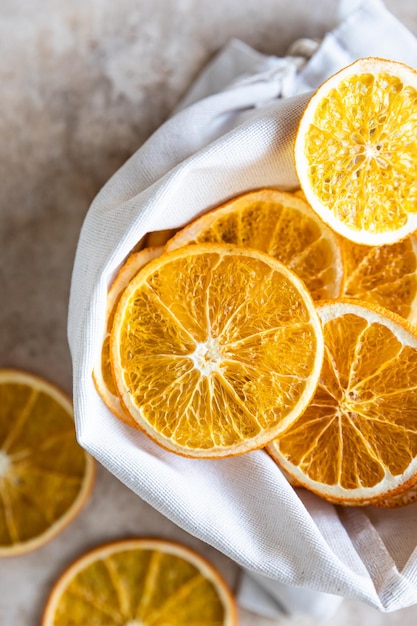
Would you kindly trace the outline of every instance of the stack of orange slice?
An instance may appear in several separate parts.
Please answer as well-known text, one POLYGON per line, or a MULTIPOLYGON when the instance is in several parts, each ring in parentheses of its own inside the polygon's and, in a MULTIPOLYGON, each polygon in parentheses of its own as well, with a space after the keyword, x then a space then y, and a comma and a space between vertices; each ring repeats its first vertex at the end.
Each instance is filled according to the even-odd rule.
POLYGON ((271 188, 249 191, 208 211, 173 234, 162 249, 142 251, 137 266, 129 258, 110 292, 105 348, 94 372, 98 391, 119 418, 140 429, 169 451, 196 458, 220 458, 264 447, 292 481, 335 503, 350 505, 400 506, 415 501, 417 488, 417 330, 417 245, 413 232, 417 227, 417 185, 414 174, 417 163, 416 71, 401 64, 378 59, 363 59, 330 78, 312 97, 301 121, 295 145, 295 160, 302 190, 291 193, 271 188))
POLYGON ((335 297, 342 292, 343 260, 337 236, 319 219, 304 200, 293 194, 266 189, 242 195, 207 213, 172 237, 163 251, 146 249, 129 257, 109 292, 107 329, 101 359, 94 371, 97 389, 113 412, 127 423, 139 427, 162 446, 183 455, 200 458, 214 458, 239 454, 264 446, 296 419, 306 407, 316 387, 323 357, 323 336, 312 298, 335 297), (139 270, 139 266, 150 260, 150 254, 156 257, 139 270))

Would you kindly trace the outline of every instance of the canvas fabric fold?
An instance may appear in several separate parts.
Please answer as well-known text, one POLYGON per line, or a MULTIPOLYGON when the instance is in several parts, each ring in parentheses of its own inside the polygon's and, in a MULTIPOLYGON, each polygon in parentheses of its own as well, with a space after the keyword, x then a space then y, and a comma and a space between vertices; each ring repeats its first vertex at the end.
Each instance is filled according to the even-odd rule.
POLYGON ((272 594, 270 581, 343 597, 356 598, 387 612, 417 603, 417 509, 415 505, 401 510, 340 509, 303 490, 293 490, 270 457, 262 449, 239 457, 213 461, 182 458, 162 449, 141 433, 123 424, 113 416, 96 393, 91 373, 100 353, 104 330, 107 290, 124 259, 146 232, 180 227, 208 209, 244 191, 269 186, 290 190, 298 186, 293 159, 293 145, 298 122, 311 93, 327 76, 360 56, 385 56, 417 67, 417 43, 413 35, 376 0, 341 4, 341 23, 320 42, 305 42, 284 58, 263 55, 237 40, 225 47, 201 74, 175 112, 104 186, 88 210, 80 235, 72 276, 68 323, 68 336, 73 365, 73 398, 77 434, 80 444, 132 491, 185 530, 228 555, 247 572, 252 572, 259 584, 266 580, 265 588, 272 594))

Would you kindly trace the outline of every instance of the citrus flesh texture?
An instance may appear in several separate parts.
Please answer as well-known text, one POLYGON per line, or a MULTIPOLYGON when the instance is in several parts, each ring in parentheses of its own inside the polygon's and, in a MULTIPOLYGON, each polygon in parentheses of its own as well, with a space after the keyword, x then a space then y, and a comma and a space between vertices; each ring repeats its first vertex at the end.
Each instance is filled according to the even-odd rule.
POLYGON ((199 244, 186 246, 164 254, 141 269, 123 293, 116 312, 111 335, 111 357, 113 373, 120 398, 126 409, 148 435, 167 449, 188 456, 212 458, 239 454, 263 446, 295 419, 305 409, 316 387, 323 357, 323 341, 321 327, 311 296, 296 275, 271 256, 258 251, 224 244, 199 244))
POLYGON ((177 626, 200 624, 206 626, 233 626, 237 625, 234 599, 227 585, 217 571, 197 553, 178 544, 156 539, 130 539, 102 546, 83 556, 65 571, 53 589, 45 609, 42 626, 72 626, 76 624, 94 624, 98 626, 156 626, 166 624, 177 626))
POLYGON ((304 199, 294 194, 271 189, 261 189, 243 194, 206 213, 179 231, 165 246, 167 251, 192 243, 229 243, 260 250, 272 255, 296 273, 304 282, 314 299, 331 298, 339 296, 341 292, 343 275, 343 263, 338 239, 334 232, 322 222, 304 199))
POLYGON ((414 324, 417 320, 417 239, 413 234, 394 244, 382 246, 368 246, 356 244, 346 239, 342 240, 342 249, 345 267, 343 291, 345 296, 367 301, 383 306, 407 319, 414 324))
POLYGON ((305 413, 275 441, 268 447, 268 451, 283 469, 306 487, 331 501, 343 504, 369 504, 393 495, 413 485, 417 479, 417 337, 400 317, 372 305, 340 300, 318 305, 318 311, 323 323, 325 354, 321 376, 315 395, 305 413))
POLYGON ((30 374, 14 370, 0 370, 0 556, 14 556, 40 547, 66 526, 81 508, 91 488, 93 477, 93 461, 76 442, 71 403, 65 395, 48 382, 30 374))
POLYGON ((154 258, 158 257, 162 251, 163 247, 152 247, 133 252, 128 257, 120 269, 108 292, 106 306, 106 329, 99 360, 93 371, 93 377, 97 391, 109 409, 120 419, 131 426, 136 426, 136 423, 124 409, 120 402, 114 382, 111 365, 110 356, 110 335, 116 309, 119 300, 123 291, 127 286, 130 281, 141 268, 154 258))
POLYGON ((417 163, 417 72, 404 64, 377 58, 365 58, 357 61, 331 77, 319 88, 308 103, 300 123, 295 146, 295 157, 298 176, 307 199, 323 220, 337 232, 357 243, 368 245, 381 245, 397 242, 417 229, 417 180, 415 174, 417 163))

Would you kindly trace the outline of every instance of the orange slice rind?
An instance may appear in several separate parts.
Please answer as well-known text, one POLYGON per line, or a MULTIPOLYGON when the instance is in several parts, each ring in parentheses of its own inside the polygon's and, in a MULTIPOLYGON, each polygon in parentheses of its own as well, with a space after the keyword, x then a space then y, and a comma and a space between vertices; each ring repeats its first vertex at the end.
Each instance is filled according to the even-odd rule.
POLYGON ((413 484, 412 486, 406 489, 402 490, 398 493, 381 499, 374 503, 375 506, 383 508, 398 508, 412 504, 417 503, 417 484, 413 484))

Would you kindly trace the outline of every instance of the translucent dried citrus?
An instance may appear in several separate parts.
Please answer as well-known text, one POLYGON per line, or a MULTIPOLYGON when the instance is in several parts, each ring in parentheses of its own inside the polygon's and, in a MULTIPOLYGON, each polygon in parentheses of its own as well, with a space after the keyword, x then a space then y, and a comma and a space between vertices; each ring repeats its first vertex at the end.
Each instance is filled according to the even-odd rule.
POLYGON ((323 342, 321 326, 311 297, 301 280, 281 263, 266 253, 224 244, 200 244, 186 246, 162 255, 142 268, 125 289, 116 311, 111 336, 111 359, 115 383, 123 405, 137 423, 149 436, 168 449, 187 456, 212 458, 243 453, 263 446, 297 418, 307 405, 316 388, 323 356, 323 342))
POLYGON ((262 189, 243 194, 206 213, 184 228, 168 241, 165 250, 172 250, 191 243, 213 242, 218 243, 230 243, 253 248, 267 252, 289 267, 303 280, 314 299, 333 298, 341 294, 343 266, 338 236, 320 220, 304 199, 293 194, 271 189, 262 189))
POLYGON ((376 503, 383 497, 390 497, 409 487, 417 481, 417 338, 401 317, 373 305, 340 300, 321 304, 317 307, 324 326, 325 355, 321 377, 314 397, 304 414, 269 446, 268 450, 281 467, 303 485, 329 500, 345 504, 363 504, 376 503))
POLYGON ((76 442, 71 402, 62 392, 48 382, 30 374, 14 370, 0 370, 0 556, 13 556, 38 548, 52 538, 68 524, 79 511, 91 489, 93 478, 93 461, 76 442))
POLYGON ((415 175, 417 164, 417 71, 403 64, 376 58, 365 58, 357 61, 334 75, 321 85, 309 101, 299 126, 295 147, 295 160, 300 183, 309 202, 323 220, 337 232, 357 243, 369 245, 381 245, 398 241, 417 229, 417 179, 415 175))
POLYGON ((383 246, 367 246, 356 244, 344 238, 341 242, 345 267, 344 295, 371 302, 383 306, 407 319, 414 324, 417 320, 417 238, 412 235, 397 243, 383 246))
POLYGON ((106 329, 99 361, 93 371, 93 377, 96 388, 101 397, 110 410, 120 419, 131 426, 136 426, 136 423, 124 409, 122 406, 114 384, 110 360, 110 334, 116 308, 118 302, 123 291, 134 276, 146 263, 160 255, 162 251, 162 247, 155 248, 146 248, 137 252, 131 253, 119 271, 108 293, 106 305, 106 329))
POLYGON ((174 626, 201 624, 208 626, 236 626, 237 620, 234 599, 226 583, 213 566, 195 552, 179 544, 157 539, 128 539, 102 546, 84 555, 69 567, 57 581, 48 600, 41 626, 68 626, 84 624, 100 626, 154 626, 167 624, 174 626))

